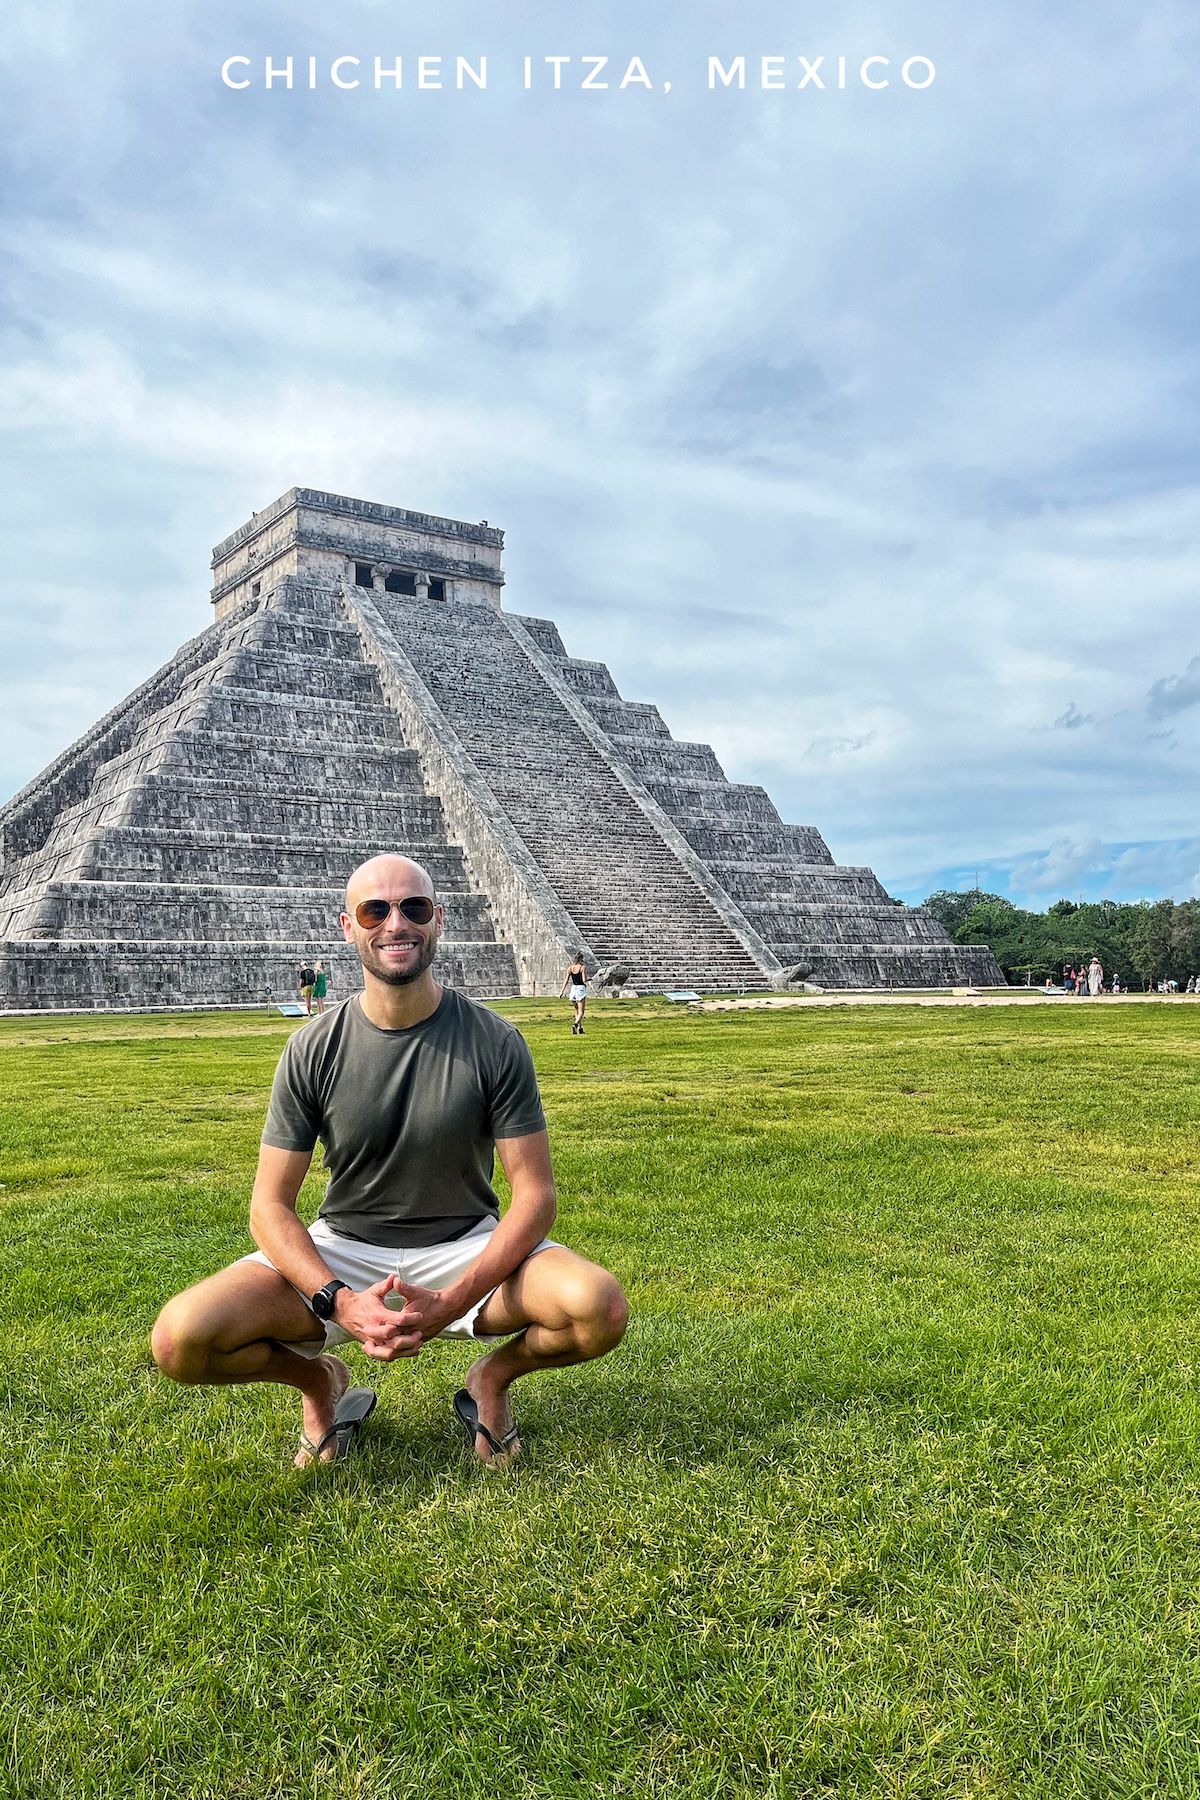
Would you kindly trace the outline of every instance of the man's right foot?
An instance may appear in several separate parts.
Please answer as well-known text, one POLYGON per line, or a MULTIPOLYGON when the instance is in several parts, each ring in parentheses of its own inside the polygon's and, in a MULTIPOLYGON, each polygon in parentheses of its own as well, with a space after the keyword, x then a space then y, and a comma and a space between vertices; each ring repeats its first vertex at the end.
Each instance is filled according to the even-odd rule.
MULTIPOLYGON (((317 1392, 303 1394, 303 1428, 305 1437, 313 1444, 318 1444, 333 1425, 335 1407, 351 1383, 351 1373, 347 1365, 338 1358, 327 1353, 314 1360, 313 1368, 325 1370, 327 1380, 317 1392)), ((311 1453, 301 1447, 294 1460, 297 1467, 308 1467, 314 1459, 311 1453)), ((331 1441, 322 1455, 321 1461, 331 1461, 336 1454, 336 1444, 331 1441)))
MULTIPOLYGON (((466 1375, 464 1385, 476 1405, 480 1422, 488 1427, 494 1437, 501 1441, 514 1428, 507 1387, 497 1391, 495 1383, 488 1380, 492 1353, 487 1353, 472 1364, 466 1375)), ((481 1432, 475 1439, 476 1454, 485 1465, 500 1468, 511 1466, 519 1457, 522 1447, 518 1436, 504 1454, 497 1457, 481 1432)))

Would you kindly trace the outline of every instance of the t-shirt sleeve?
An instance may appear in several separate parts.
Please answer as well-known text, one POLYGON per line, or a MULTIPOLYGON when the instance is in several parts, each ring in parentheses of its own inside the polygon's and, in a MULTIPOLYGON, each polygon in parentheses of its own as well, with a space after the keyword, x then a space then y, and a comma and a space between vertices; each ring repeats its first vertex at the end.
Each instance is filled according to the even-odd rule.
POLYGON ((546 1122, 531 1054, 525 1040, 513 1029, 502 1042, 496 1058, 490 1096, 491 1131, 494 1138, 501 1139, 529 1135, 545 1129, 546 1122))
POLYGON ((297 1051, 300 1034, 296 1034, 289 1042, 277 1066, 261 1141, 266 1145, 290 1151, 311 1151, 316 1144, 320 1129, 320 1113, 309 1070, 297 1051))

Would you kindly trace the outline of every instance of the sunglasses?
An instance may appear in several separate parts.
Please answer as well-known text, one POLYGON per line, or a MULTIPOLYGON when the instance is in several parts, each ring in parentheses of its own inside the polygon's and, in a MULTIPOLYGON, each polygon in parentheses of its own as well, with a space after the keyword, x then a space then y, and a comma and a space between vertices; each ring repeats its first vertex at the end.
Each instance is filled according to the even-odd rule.
POLYGON ((371 899, 361 902, 355 909, 355 916, 359 925, 366 929, 379 926, 388 919, 394 907, 409 921, 418 925, 425 925, 431 922, 435 913, 435 902, 427 896, 417 895, 394 901, 382 899, 371 899))

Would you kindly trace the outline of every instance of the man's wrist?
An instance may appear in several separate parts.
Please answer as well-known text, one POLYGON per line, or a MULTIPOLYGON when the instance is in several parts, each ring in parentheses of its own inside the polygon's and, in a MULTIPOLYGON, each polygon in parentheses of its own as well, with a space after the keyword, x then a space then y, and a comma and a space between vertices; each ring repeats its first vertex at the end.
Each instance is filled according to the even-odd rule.
POLYGON ((315 1291, 309 1303, 317 1318, 325 1323, 336 1322, 337 1302, 340 1294, 349 1290, 346 1284, 336 1277, 331 1277, 328 1281, 315 1291))
POLYGON ((439 1290, 439 1299, 447 1314, 448 1318, 453 1319, 460 1317, 468 1311, 475 1297, 468 1288, 464 1288, 460 1282, 439 1290))

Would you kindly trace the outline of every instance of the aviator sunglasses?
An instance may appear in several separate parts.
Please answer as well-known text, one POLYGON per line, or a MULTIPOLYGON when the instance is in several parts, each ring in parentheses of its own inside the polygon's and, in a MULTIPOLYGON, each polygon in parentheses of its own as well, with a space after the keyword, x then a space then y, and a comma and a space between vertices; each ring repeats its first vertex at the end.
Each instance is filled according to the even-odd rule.
POLYGON ((355 917, 360 926, 369 929, 385 923, 394 905, 404 917, 414 924, 425 925, 431 922, 435 913, 435 902, 427 896, 415 895, 395 902, 383 899, 370 899, 359 903, 355 909, 355 917))

